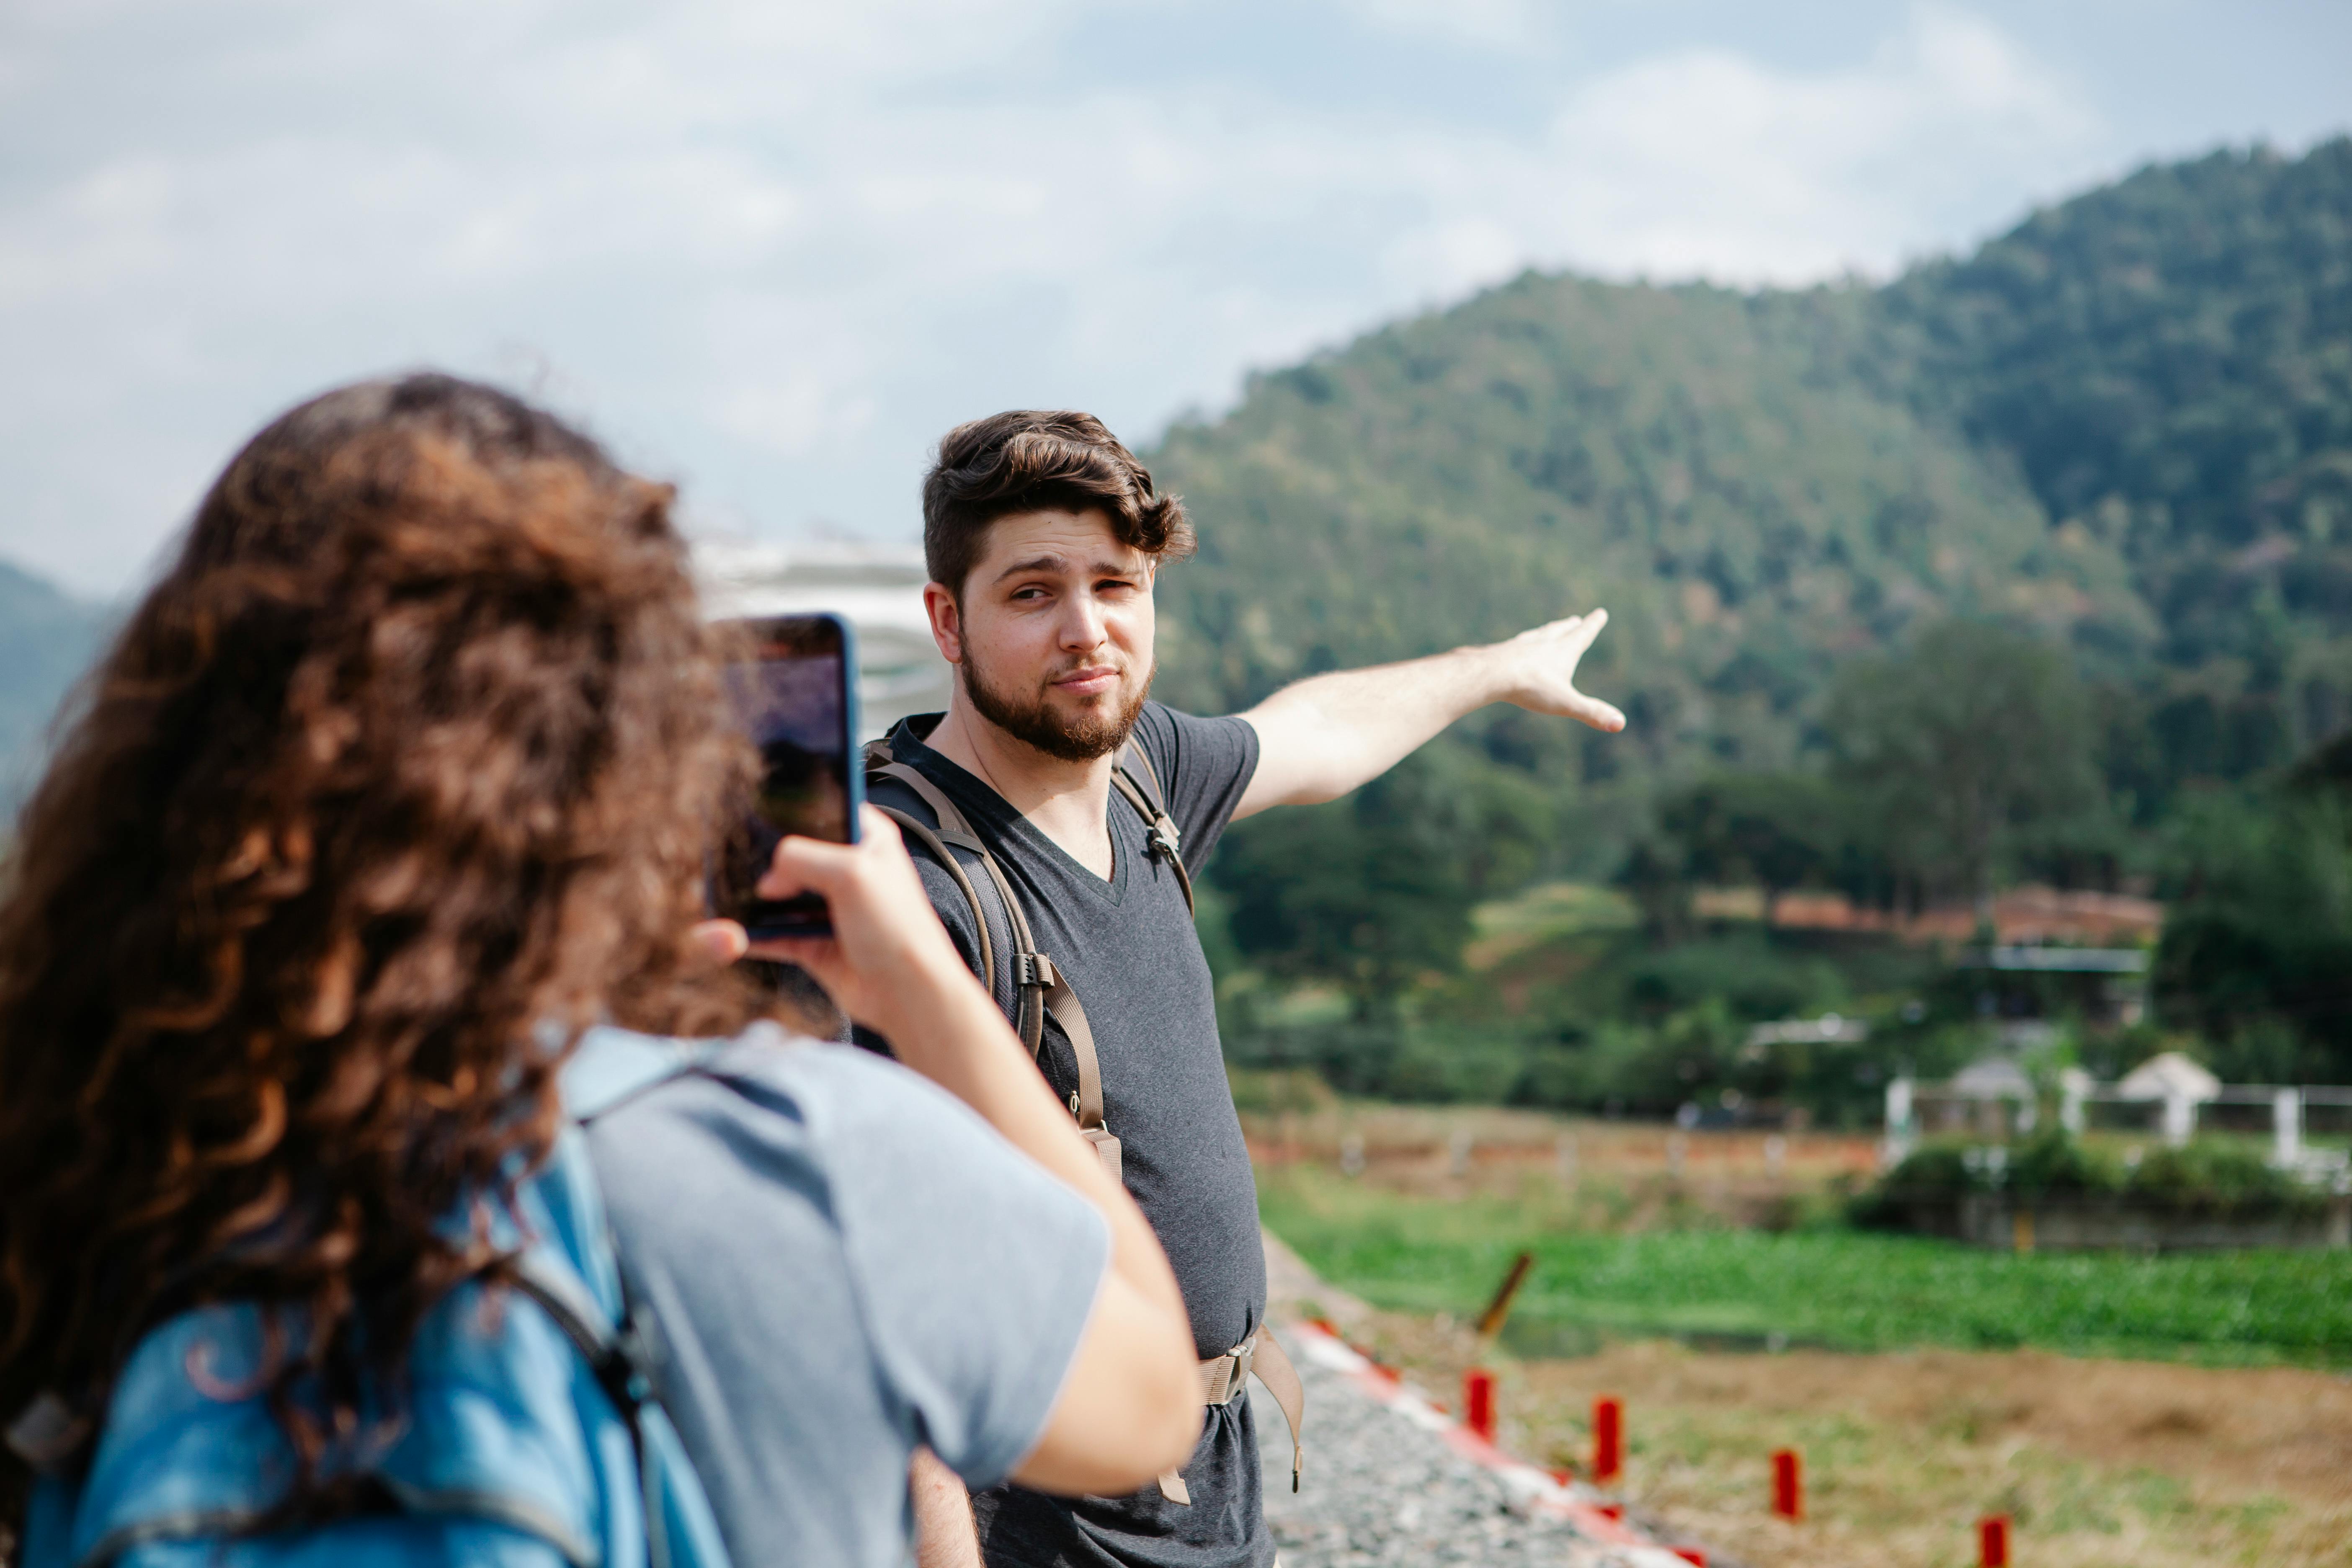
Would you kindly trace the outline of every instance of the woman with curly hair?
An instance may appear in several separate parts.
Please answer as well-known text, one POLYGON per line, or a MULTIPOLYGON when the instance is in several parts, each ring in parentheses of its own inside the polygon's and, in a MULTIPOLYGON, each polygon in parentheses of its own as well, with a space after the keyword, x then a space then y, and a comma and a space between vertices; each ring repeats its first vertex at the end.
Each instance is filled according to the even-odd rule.
POLYGON ((752 1023, 758 996, 719 959, 744 952, 740 929, 700 920, 705 855, 756 765, 722 715, 716 635, 701 621, 666 487, 621 471, 586 437, 499 391, 419 374, 331 391, 274 421, 234 458, 202 503, 179 553, 85 686, 0 879, 0 1529, 19 1530, 35 1481, 87 1468, 125 1361, 168 1320, 220 1303, 257 1303, 276 1325, 268 1402, 295 1463, 259 1530, 303 1531, 400 1501, 338 1456, 397 1398, 412 1340, 453 1289, 511 1279, 517 1185, 544 1165, 564 1124, 558 1075, 583 1034, 598 1026, 734 1040, 592 1125, 587 1142, 629 1287, 660 1325, 660 1385, 735 1563, 895 1563, 906 1550, 908 1460, 926 1444, 967 1479, 1096 1492, 1133 1488, 1188 1453, 1200 1416, 1183 1306, 1150 1230, 1082 1142, 948 940, 886 820, 855 847, 786 840, 763 889, 825 895, 837 936, 791 949, 851 1016, 886 1031, 912 1071, 752 1023))

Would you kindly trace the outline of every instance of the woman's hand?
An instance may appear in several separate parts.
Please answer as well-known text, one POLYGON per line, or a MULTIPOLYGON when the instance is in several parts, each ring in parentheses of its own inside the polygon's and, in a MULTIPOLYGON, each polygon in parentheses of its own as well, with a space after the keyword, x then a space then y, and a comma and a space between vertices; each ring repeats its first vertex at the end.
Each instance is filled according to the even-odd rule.
POLYGON ((791 963, 810 973, 850 1019, 890 1035, 917 990, 977 985, 929 900, 894 822, 869 806, 862 813, 860 843, 845 845, 797 837, 784 837, 755 890, 762 899, 783 900, 812 892, 824 898, 833 929, 832 936, 751 942, 739 923, 730 921, 705 921, 695 928, 694 939, 712 958, 725 963, 748 956, 791 963))

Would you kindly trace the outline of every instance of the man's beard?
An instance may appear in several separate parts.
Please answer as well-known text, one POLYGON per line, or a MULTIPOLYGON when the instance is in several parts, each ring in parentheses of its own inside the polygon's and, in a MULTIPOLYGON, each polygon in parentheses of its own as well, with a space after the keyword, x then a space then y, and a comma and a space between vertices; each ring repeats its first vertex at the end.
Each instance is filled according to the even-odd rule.
POLYGON ((993 687, 968 650, 959 670, 964 689, 975 710, 995 727, 1045 753, 1069 762, 1088 762, 1117 751, 1126 742, 1150 694, 1153 676, 1149 674, 1120 710, 1114 713, 1087 712, 1069 720, 1056 712, 1044 690, 1025 700, 993 687))

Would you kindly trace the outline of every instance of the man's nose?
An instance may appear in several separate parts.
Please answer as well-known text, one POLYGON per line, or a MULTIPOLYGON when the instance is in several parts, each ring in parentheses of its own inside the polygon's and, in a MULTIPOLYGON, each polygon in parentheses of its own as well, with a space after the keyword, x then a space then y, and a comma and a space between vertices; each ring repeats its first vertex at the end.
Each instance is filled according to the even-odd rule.
POLYGON ((1089 596, 1076 596, 1071 600, 1061 626, 1061 644, 1065 648, 1076 651, 1088 650, 1100 647, 1108 640, 1104 616, 1101 607, 1089 596))

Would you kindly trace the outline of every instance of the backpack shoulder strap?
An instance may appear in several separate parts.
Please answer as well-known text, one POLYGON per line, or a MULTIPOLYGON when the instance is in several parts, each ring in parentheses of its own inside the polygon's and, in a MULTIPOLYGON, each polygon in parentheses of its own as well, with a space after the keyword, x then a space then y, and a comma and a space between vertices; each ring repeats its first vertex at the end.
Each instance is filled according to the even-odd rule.
POLYGON ((1034 1057, 1041 1050, 1046 996, 1052 986, 1052 964, 1037 950, 1022 902, 997 858, 963 814, 934 782, 888 752, 887 742, 877 742, 867 747, 867 778, 902 784, 932 810, 940 826, 933 831, 908 814, 880 807, 903 827, 914 826, 916 842, 947 868, 971 906, 982 934, 981 978, 992 987, 995 964, 987 936, 988 921, 977 886, 948 849, 950 845, 974 855, 1004 917, 1012 945, 1013 1024, 1034 1057))
MULTIPOLYGON (((992 858, 959 809, 927 776, 896 759, 886 739, 869 742, 864 751, 867 782, 887 781, 903 784, 933 812, 937 826, 924 823, 911 813, 873 801, 911 840, 910 847, 925 852, 950 875, 971 910, 978 935, 975 973, 993 994, 995 962, 987 910, 978 889, 959 859, 948 850, 950 841, 967 848, 992 868, 992 858)), ((995 878, 1009 931, 1015 931, 1016 909, 1000 878, 995 878)))
POLYGON ((1153 855, 1164 855, 1171 867, 1190 911, 1196 911, 1192 885, 1181 854, 1181 837, 1176 825, 1165 808, 1163 793, 1146 750, 1130 740, 1118 752, 1111 777, 1115 788, 1143 819, 1147 829, 1147 842, 1153 855))
POLYGON ((1106 1127, 1098 1051, 1082 1005, 1058 967, 1037 948, 1021 900, 995 856, 964 815, 932 780, 897 758, 887 741, 876 741, 866 747, 867 779, 898 783, 911 791, 936 816, 936 829, 908 813, 877 804, 921 848, 947 870, 971 908, 980 934, 979 976, 992 988, 995 968, 986 910, 977 885, 950 849, 950 845, 974 855, 1003 913, 1013 950, 1010 956, 1015 1005, 1011 1021, 1034 1058, 1042 1054, 1045 1017, 1050 1014, 1071 1042, 1079 1083, 1070 1106, 1081 1130, 1115 1179, 1120 1177, 1120 1149, 1106 1127))

